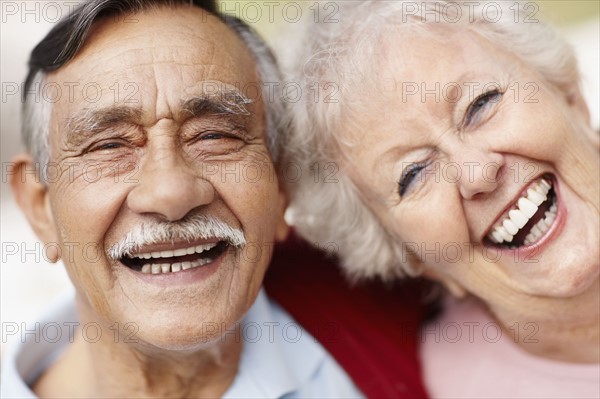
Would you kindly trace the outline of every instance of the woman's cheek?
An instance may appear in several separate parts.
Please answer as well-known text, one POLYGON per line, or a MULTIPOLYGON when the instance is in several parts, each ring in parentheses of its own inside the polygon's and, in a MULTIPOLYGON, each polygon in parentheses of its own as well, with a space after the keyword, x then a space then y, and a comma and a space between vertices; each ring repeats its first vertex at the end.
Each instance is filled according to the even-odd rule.
MULTIPOLYGON (((427 197, 409 208, 396 212, 394 218, 396 222, 394 230, 399 237, 409 237, 405 243, 419 249, 419 256, 426 261, 439 259, 442 253, 452 247, 463 247, 470 242, 467 224, 459 199, 439 187, 441 189, 431 191, 427 197)), ((439 184, 431 180, 430 184, 439 184)))

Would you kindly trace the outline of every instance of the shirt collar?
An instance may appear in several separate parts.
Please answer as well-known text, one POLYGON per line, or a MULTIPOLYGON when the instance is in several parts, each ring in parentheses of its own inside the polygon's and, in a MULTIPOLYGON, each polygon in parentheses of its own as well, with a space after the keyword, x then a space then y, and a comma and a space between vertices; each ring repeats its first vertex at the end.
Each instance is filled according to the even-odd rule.
POLYGON ((2 397, 38 398, 28 385, 36 381, 45 370, 50 367, 74 339, 75 326, 79 325, 74 298, 74 290, 70 289, 54 300, 45 312, 46 316, 40 321, 23 323, 17 327, 17 334, 13 336, 9 344, 2 370, 2 397))
MULTIPOLYGON (((233 384, 223 398, 265 397, 280 398, 303 387, 318 370, 326 355, 324 350, 308 332, 304 330, 278 305, 269 299, 262 288, 254 303, 244 318, 242 324, 243 349, 239 369, 233 384)), ((60 355, 73 340, 73 326, 78 323, 73 291, 71 290, 58 298, 53 304, 44 319, 38 323, 30 323, 16 327, 38 332, 25 335, 21 330, 14 338, 26 338, 20 342, 13 342, 8 348, 2 372, 2 397, 38 398, 29 387, 60 355), (41 339, 39 332, 51 325, 61 327, 60 338, 53 342, 41 339)))
POLYGON ((279 305, 269 299, 262 289, 255 302, 243 320, 241 336, 244 344, 239 370, 234 382, 223 398, 252 398, 261 397, 280 398, 301 388, 316 374, 326 355, 324 350, 307 331, 303 330, 279 305))

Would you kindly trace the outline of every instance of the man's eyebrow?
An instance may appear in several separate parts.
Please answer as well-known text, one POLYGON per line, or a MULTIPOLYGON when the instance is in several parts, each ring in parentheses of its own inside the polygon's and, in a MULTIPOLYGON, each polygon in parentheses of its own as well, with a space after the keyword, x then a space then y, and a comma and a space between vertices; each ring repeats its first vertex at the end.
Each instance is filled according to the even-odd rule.
MULTIPOLYGON (((93 135, 117 124, 140 124, 142 115, 142 109, 126 106, 112 106, 104 108, 96 109, 85 108, 66 120, 66 142, 72 145, 80 145, 89 139, 93 135)), ((213 93, 196 96, 182 102, 181 113, 183 118, 195 117, 204 115, 231 116, 240 116, 245 117, 251 115, 246 106, 254 102, 235 89, 220 90, 213 93)))
POLYGON ((119 123, 132 124, 139 124, 141 119, 142 113, 141 109, 125 106, 112 106, 107 108, 93 109, 86 108, 78 112, 74 116, 67 118, 66 125, 66 142, 73 145, 79 145, 95 134, 119 123))
POLYGON ((229 89, 227 90, 220 90, 216 92, 208 94, 203 94, 189 99, 183 102, 181 106, 181 112, 184 117, 194 117, 206 115, 229 116, 247 116, 251 115, 246 106, 254 102, 235 89, 229 89))

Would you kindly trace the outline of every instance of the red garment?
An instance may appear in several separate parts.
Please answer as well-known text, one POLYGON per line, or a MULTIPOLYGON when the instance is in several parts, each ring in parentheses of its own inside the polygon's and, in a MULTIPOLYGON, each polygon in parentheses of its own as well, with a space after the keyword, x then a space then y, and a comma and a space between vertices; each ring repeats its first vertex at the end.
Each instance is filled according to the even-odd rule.
POLYGON ((293 234, 285 243, 276 246, 271 266, 266 276, 265 285, 268 294, 280 304, 308 331, 320 342, 345 370, 365 395, 370 398, 424 398, 428 396, 422 382, 421 370, 418 360, 417 346, 419 326, 427 310, 422 304, 423 292, 428 288, 423 284, 404 284, 396 283, 389 285, 376 281, 361 283, 352 287, 348 284, 334 259, 329 259, 293 234))

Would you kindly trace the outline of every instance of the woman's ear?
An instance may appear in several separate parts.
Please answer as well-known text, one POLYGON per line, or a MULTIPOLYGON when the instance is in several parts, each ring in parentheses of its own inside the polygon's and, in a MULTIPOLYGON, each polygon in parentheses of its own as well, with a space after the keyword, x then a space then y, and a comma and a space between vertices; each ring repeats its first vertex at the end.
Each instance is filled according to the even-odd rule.
POLYGON ((53 252, 47 254, 47 258, 54 262, 58 260, 58 251, 56 245, 47 245, 57 243, 56 231, 50 204, 48 191, 41 179, 35 162, 29 154, 19 154, 12 160, 13 168, 10 181, 13 194, 17 203, 25 215, 37 236, 44 242, 46 248, 55 248, 53 252))

